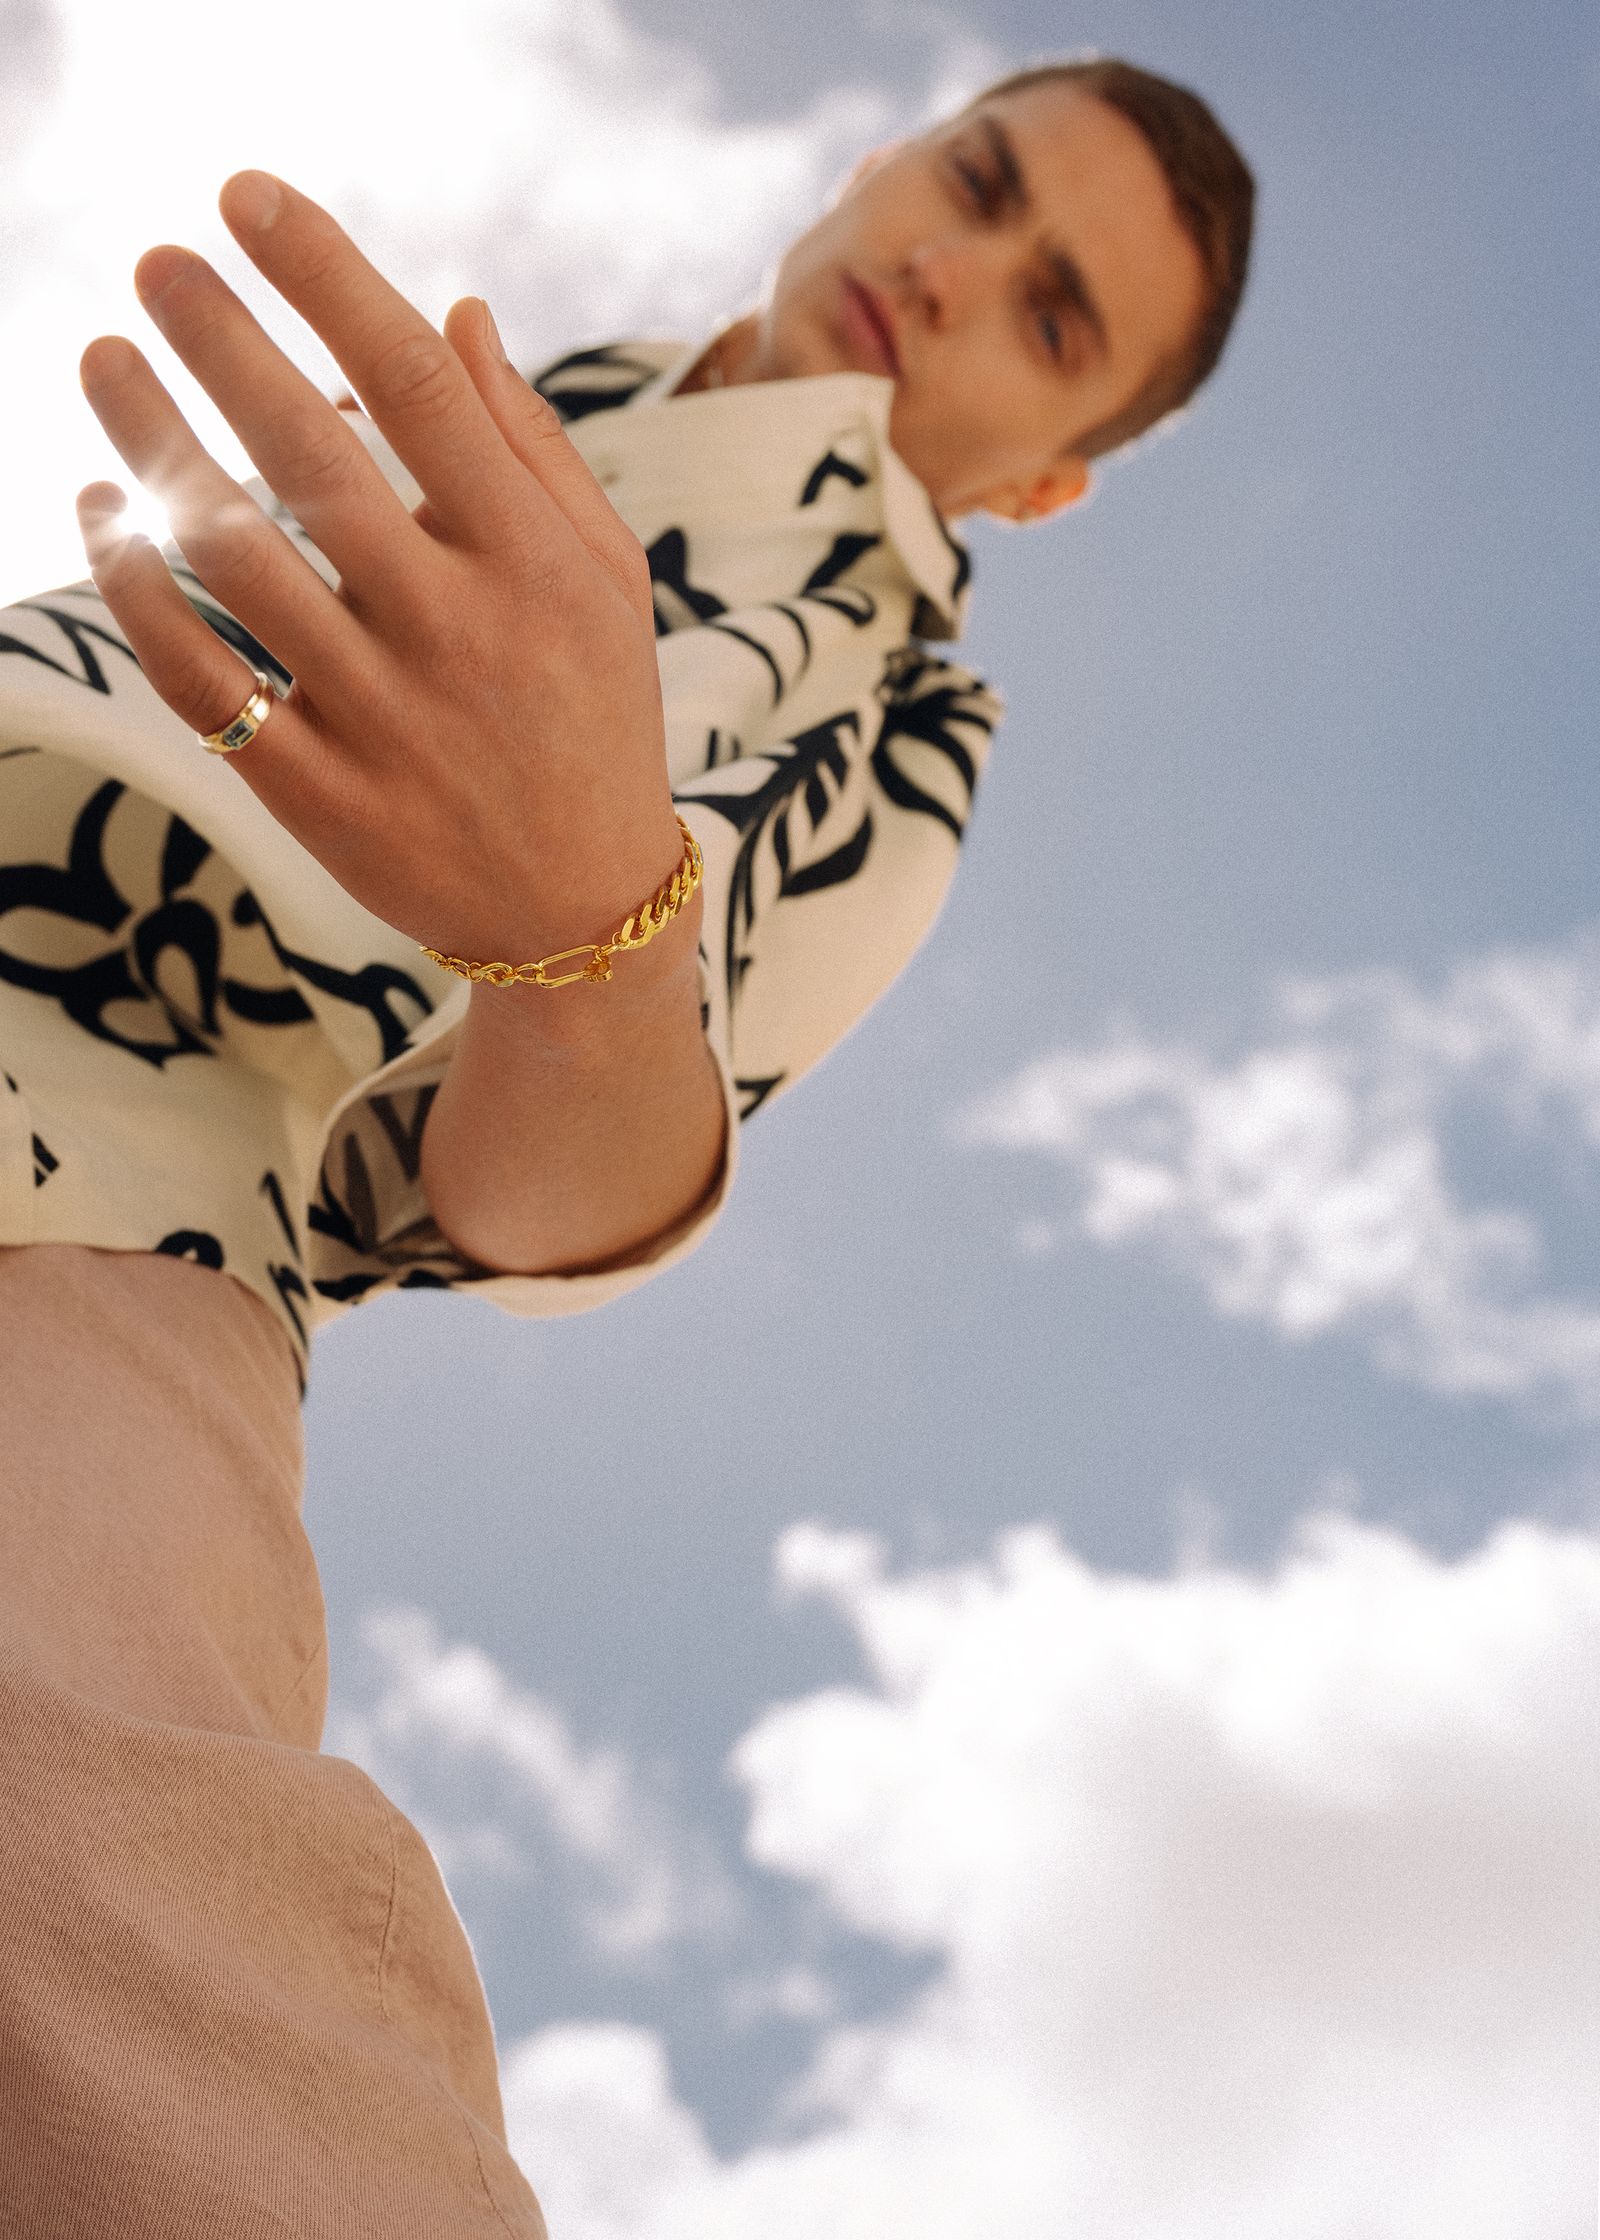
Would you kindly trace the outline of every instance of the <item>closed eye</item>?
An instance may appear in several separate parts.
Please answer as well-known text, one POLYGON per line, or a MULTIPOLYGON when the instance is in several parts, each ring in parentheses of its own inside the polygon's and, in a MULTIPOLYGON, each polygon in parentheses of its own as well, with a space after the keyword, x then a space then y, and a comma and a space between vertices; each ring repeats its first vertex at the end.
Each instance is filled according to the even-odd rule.
MULTIPOLYGON (((992 177, 960 157, 952 158, 952 170, 959 172, 964 197, 982 217, 992 217, 1006 205, 1006 181, 992 177)), ((1039 311, 1038 324, 1046 348, 1058 364, 1062 363, 1062 322, 1052 311, 1039 311)))
POLYGON ((1001 182, 958 156, 952 166, 961 179, 965 199, 984 217, 992 216, 998 211, 1004 198, 1001 182))

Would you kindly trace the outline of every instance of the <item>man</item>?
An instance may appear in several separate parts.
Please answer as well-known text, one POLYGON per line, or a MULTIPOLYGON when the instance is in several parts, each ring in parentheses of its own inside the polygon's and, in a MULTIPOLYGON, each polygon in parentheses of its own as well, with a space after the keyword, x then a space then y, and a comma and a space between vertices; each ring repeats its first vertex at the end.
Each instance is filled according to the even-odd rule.
POLYGON ((816 1062, 901 970, 939 908, 998 708, 990 691, 932 649, 961 629, 968 559, 948 524, 980 508, 1022 523, 1075 502, 1096 458, 1180 406, 1217 360, 1245 280, 1250 174, 1195 97, 1115 62, 1023 72, 929 132, 873 156, 778 266, 765 301, 699 348, 615 344, 518 378, 470 298, 434 333, 313 203, 258 173, 229 180, 222 213, 252 261, 324 337, 371 418, 322 399, 201 260, 161 248, 137 272, 145 308, 239 433, 263 478, 243 491, 209 461, 138 353, 107 338, 85 353, 85 389, 122 456, 172 512, 174 563, 114 530, 119 493, 98 485, 79 500, 95 580, 12 609, 0 637, 0 1030, 0 1304, 7 1333, 6 1822, 30 1832, 7 1863, 0 2207, 18 2234, 540 2232, 538 2208, 505 2152, 488 2017, 462 1931, 417 1832, 349 1765, 319 1756, 326 1654, 314 1565, 299 1526, 296 1394, 310 1325, 387 1286, 475 1287, 522 1314, 574 1312, 649 1278, 696 1245, 724 1203, 741 1121, 816 1062))

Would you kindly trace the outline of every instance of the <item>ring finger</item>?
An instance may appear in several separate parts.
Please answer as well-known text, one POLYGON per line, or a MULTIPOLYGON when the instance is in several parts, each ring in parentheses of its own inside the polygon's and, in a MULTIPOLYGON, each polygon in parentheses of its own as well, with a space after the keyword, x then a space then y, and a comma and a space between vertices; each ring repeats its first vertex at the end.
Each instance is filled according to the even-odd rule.
MULTIPOLYGON (((119 626, 153 691, 201 739, 221 731, 239 716, 253 694, 254 679, 247 663, 218 637, 187 601, 161 554, 147 539, 126 534, 117 521, 125 502, 117 486, 99 482, 82 490, 77 500, 78 515, 96 588, 119 626)), ((333 819, 347 812, 348 767, 298 701, 299 682, 287 698, 273 700, 256 738, 228 757, 230 764, 280 824, 315 854, 333 819)))
POLYGON ((175 539, 201 582, 320 701, 339 697, 340 683, 352 679, 361 665, 364 637, 353 614, 241 486, 209 456, 140 352, 120 337, 105 337, 90 345, 82 360, 81 375, 88 402, 129 470, 166 506, 175 539))
MULTIPOLYGON (((118 520, 126 501, 114 484, 96 483, 78 493, 77 513, 95 583, 153 689, 201 738, 221 730, 236 717, 252 690, 252 673, 237 652, 226 646, 189 604, 161 555, 145 537, 127 534, 118 520)), ((269 715, 276 747, 283 733, 303 729, 303 721, 290 706, 275 700, 269 715)))

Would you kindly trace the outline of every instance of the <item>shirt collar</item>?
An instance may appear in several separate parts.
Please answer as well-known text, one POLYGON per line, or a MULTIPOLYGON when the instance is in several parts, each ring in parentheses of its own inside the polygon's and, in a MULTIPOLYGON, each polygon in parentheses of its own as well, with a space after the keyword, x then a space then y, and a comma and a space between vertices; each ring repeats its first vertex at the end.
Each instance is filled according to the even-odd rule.
POLYGON ((890 377, 846 372, 696 391, 680 401, 672 393, 707 346, 701 343, 630 343, 623 346, 628 360, 658 368, 623 401, 622 410, 677 404, 711 415, 725 414, 731 424, 746 429, 770 412, 789 422, 796 413, 818 421, 820 437, 844 414, 865 424, 873 439, 886 539, 895 549, 920 595, 912 620, 912 634, 920 639, 949 640, 960 636, 966 621, 971 572, 969 551, 941 516, 926 488, 890 444, 889 421, 894 385, 890 377))

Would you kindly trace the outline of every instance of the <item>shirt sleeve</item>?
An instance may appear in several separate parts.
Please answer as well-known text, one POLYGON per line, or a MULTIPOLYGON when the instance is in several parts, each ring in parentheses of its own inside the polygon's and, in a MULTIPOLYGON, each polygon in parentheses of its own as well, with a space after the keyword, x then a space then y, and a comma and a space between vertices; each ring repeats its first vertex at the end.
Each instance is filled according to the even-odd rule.
POLYGON ((825 721, 749 755, 726 741, 727 759, 678 787, 678 805, 697 833, 709 870, 704 940, 714 1045, 722 1051, 745 1118, 799 1079, 853 1028, 905 968, 937 918, 950 884, 1002 702, 993 689, 966 669, 910 644, 889 655, 875 691, 825 721))
MULTIPOLYGON (((801 1077, 858 1022, 901 972, 933 924, 947 891, 1002 702, 982 679, 911 641, 883 654, 873 602, 833 585, 761 609, 722 609, 707 627, 670 630, 662 640, 664 692, 675 800, 704 851, 705 897, 701 954, 702 1021, 722 1087, 726 1117, 724 1158, 705 1200, 671 1228, 607 1264, 568 1274, 506 1275, 471 1263, 441 1233, 420 1184, 421 1135, 468 998, 464 984, 413 1030, 403 1051, 347 1094, 331 1117, 308 1210, 314 1285, 328 1312, 380 1288, 469 1288, 513 1314, 535 1317, 580 1313, 635 1288, 694 1252, 721 1214, 737 1169, 739 1124, 801 1077), (795 728, 786 674, 767 700, 795 631, 817 658, 802 698, 812 719, 795 728)), ((410 487, 368 425, 357 429, 405 496, 410 487)))
POLYGON ((580 1273, 500 1274, 464 1260, 439 1231, 420 1184, 421 1133, 468 1000, 465 985, 413 1033, 406 1051, 353 1090, 333 1117, 310 1210, 317 1292, 335 1306, 382 1288, 466 1288, 523 1317, 570 1315, 605 1303, 665 1271, 699 1247, 724 1209, 737 1167, 740 1124, 820 1061, 891 985, 931 927, 947 893, 1001 701, 972 673, 913 647, 890 657, 878 691, 823 723, 748 755, 725 737, 722 762, 674 788, 678 806, 703 848, 705 900, 700 963, 703 1025, 723 1090, 726 1118, 723 1164, 706 1198, 682 1220, 623 1257, 580 1273))
MULTIPOLYGON (((708 1034, 724 1101, 724 1149, 717 1173, 705 1197, 677 1222, 629 1251, 580 1271, 514 1275, 483 1267, 458 1251, 440 1229, 421 1183, 421 1138, 435 1093, 446 1071, 467 1005, 466 984, 413 1033, 401 1055, 359 1084, 336 1109, 327 1132, 308 1216, 315 1292, 334 1309, 384 1289, 446 1288, 469 1291, 520 1317, 539 1318, 581 1313, 630 1291, 689 1255, 704 1240, 725 1206, 738 1164, 738 1100, 724 1055, 708 1034)), ((706 1019, 706 959, 702 950, 702 1019, 706 1019)))

